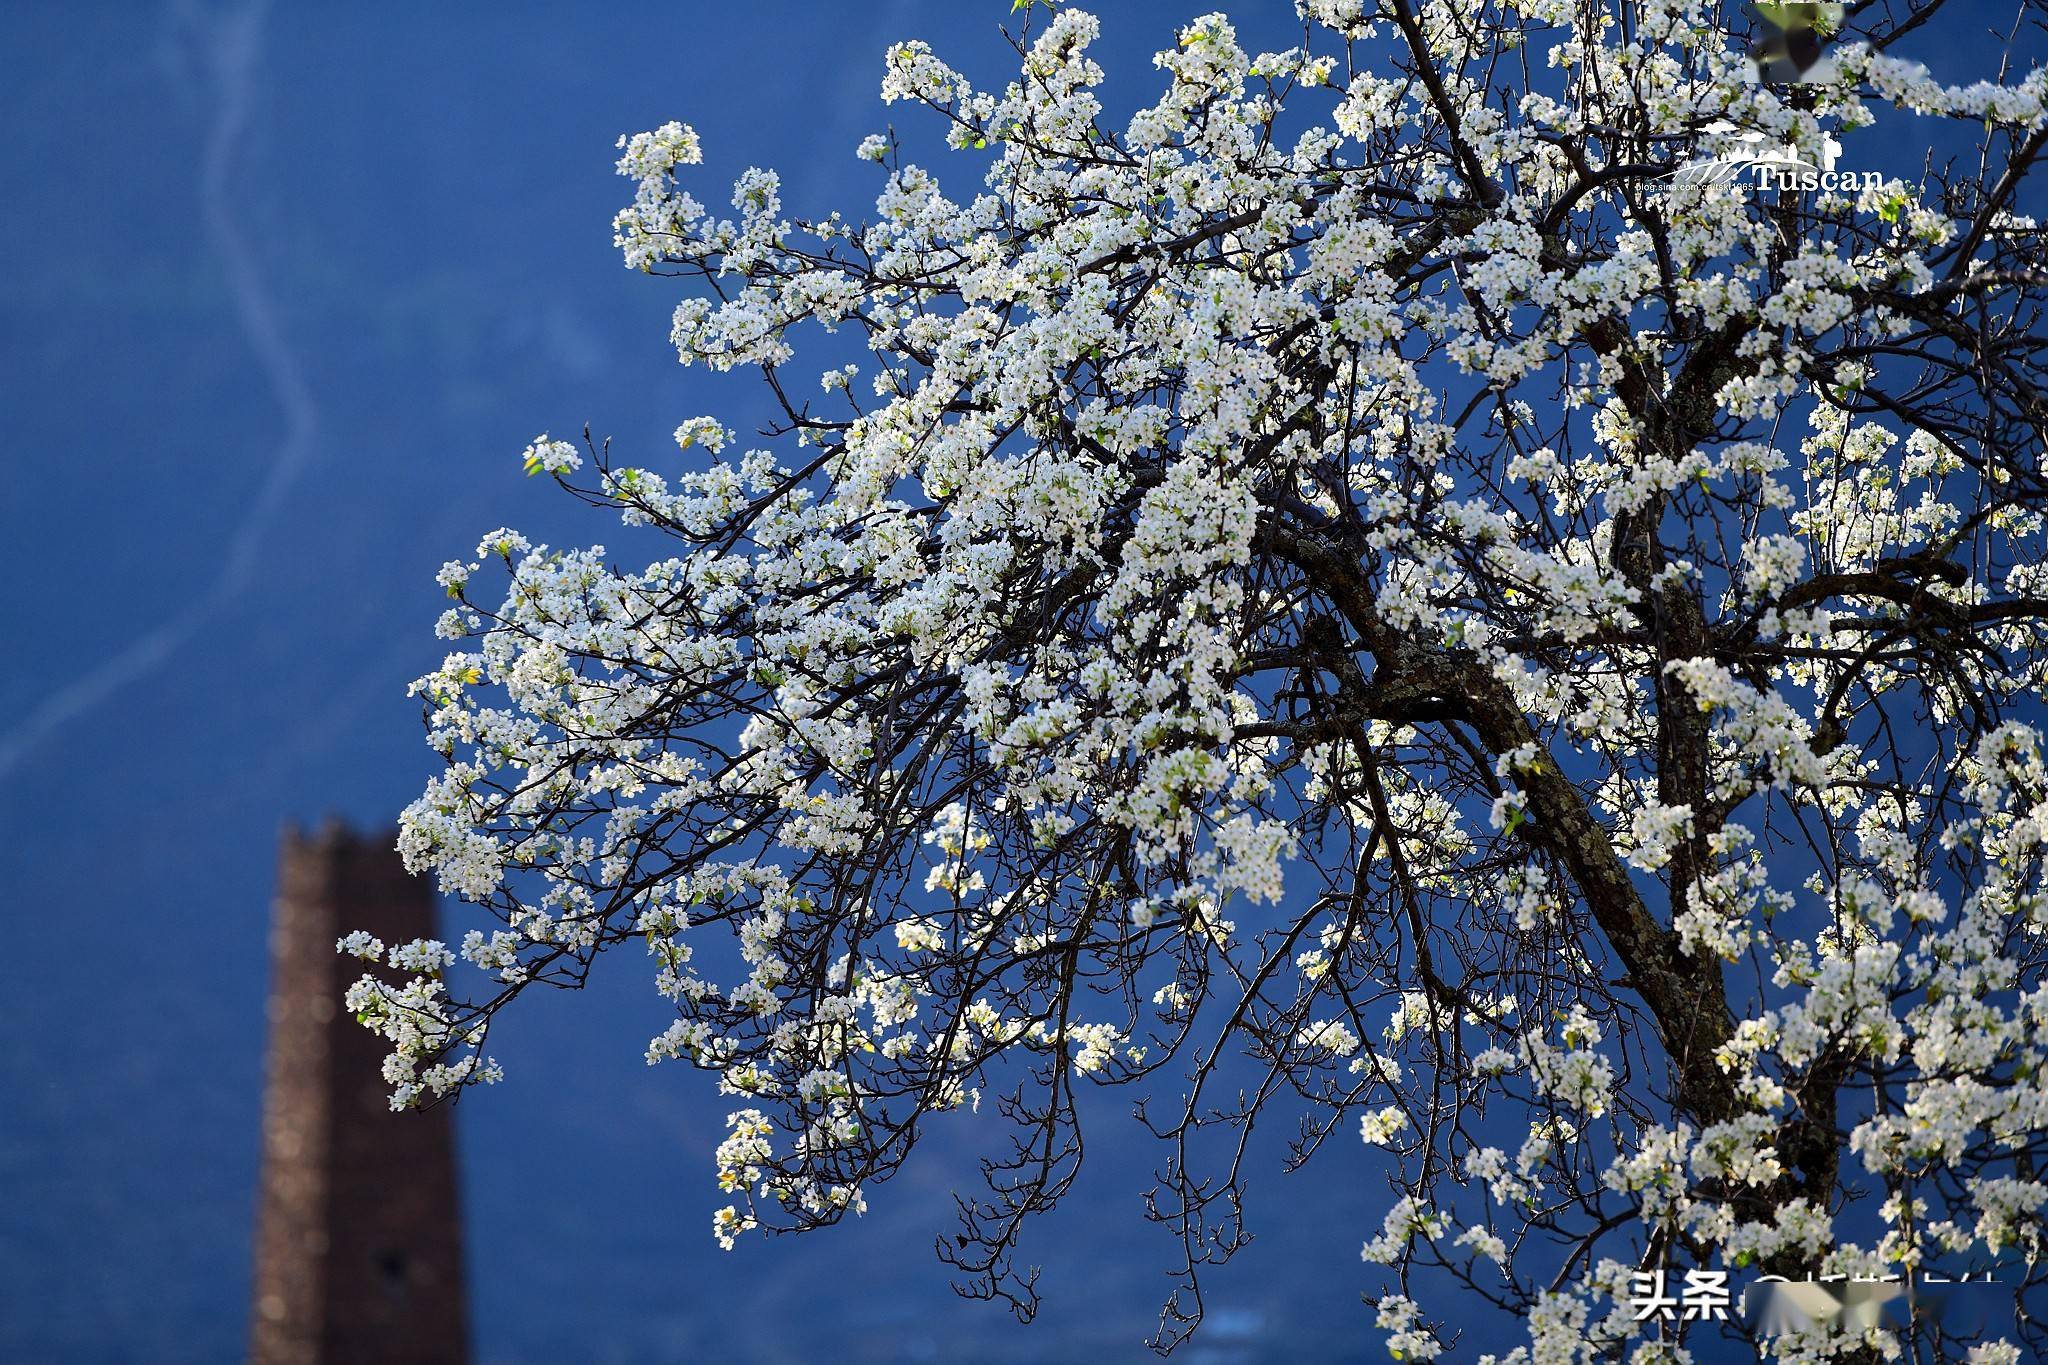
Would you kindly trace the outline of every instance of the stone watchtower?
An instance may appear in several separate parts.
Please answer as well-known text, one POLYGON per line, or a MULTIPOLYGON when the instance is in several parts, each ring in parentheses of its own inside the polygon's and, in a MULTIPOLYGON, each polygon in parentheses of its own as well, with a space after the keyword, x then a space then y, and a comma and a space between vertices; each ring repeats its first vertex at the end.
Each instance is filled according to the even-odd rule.
POLYGON ((332 823, 315 834, 287 828, 283 836, 271 941, 272 977, 268 1009, 269 1036, 250 1352, 251 1365, 463 1365, 468 1355, 458 1196, 449 1109, 394 1115, 381 1074, 384 1044, 344 1014, 341 997, 364 965, 335 951, 335 939, 360 928, 392 944, 435 935, 435 905, 428 883, 407 875, 388 835, 365 840, 332 823))

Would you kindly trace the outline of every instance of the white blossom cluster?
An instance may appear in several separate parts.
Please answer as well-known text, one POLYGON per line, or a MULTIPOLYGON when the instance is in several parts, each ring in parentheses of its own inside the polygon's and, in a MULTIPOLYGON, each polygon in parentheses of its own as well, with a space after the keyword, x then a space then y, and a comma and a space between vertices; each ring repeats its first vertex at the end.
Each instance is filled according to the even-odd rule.
MULTIPOLYGON (((1396 1185, 1363 1261, 1393 1270, 1373 1302, 1394 1356, 1521 1365, 1687 1359, 1682 1339, 1628 1311, 1630 1273, 1646 1264, 1875 1275, 1976 1255, 2040 1264, 2048 1075, 2048 776, 2037 697, 2048 655, 2039 393, 2024 345, 1969 352, 1973 309, 2024 330, 2041 240, 2005 199, 1974 201, 1908 181, 1789 207, 1742 180, 1674 174, 1757 139, 1818 160, 1869 127, 1952 121, 2010 152, 2048 129, 2041 69, 1954 87, 1854 36, 1836 46, 1839 81, 1791 94, 1762 85, 1706 0, 1299 0, 1300 48, 1249 54, 1220 13, 1192 19, 1157 58, 1164 93, 1120 124, 1105 118, 1093 15, 1032 6, 1013 84, 982 92, 921 42, 888 49, 882 98, 922 108, 981 185, 950 194, 893 131, 858 144, 882 182, 867 221, 792 217, 774 173, 747 168, 718 214, 691 192, 706 151, 682 123, 621 139, 618 170, 636 186, 613 231, 628 266, 685 282, 670 338, 683 365, 762 371, 782 418, 752 446, 714 416, 682 419, 672 448, 627 465, 606 446, 536 438, 523 464, 619 515, 634 554, 538 545, 505 528, 439 571, 447 659, 413 686, 444 768, 402 816, 402 854, 485 916, 459 946, 481 998, 449 998, 450 949, 348 936, 339 949, 377 964, 348 1005, 388 1042, 395 1107, 498 1077, 481 1050, 490 1019, 533 985, 579 985, 604 950, 632 945, 677 1017, 645 1050, 710 1070, 736 1105, 716 1157, 716 1240, 858 1213, 937 1115, 995 1108, 1023 1134, 958 1240, 962 1272, 1007 1295, 1015 1225, 1072 1179, 1075 1083, 1125 1083, 1192 1055, 1185 1116, 1146 1122, 1174 1142, 1214 1118, 1196 1029, 1222 1027, 1305 1104, 1303 1156, 1344 1120, 1396 1185), (1456 1333, 1458 1281, 1520 1320, 1515 1342, 1456 1333), (1901 353, 1952 369, 1900 380, 1901 353)), ((1198 1250, 1214 1190, 1177 1158, 1153 1213, 1198 1250)), ((1825 1360, 1874 1343, 1819 1333, 1777 1343, 1781 1360, 1825 1360)))

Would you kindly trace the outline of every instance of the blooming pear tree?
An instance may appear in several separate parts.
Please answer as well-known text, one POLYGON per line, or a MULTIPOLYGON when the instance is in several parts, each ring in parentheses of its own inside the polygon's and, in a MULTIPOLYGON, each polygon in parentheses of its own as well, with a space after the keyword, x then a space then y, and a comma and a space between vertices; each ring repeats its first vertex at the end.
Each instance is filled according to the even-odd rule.
MULTIPOLYGON (((1289 1163, 1362 1139, 1392 1184, 1356 1274, 1400 1359, 1676 1361, 1713 1336, 1786 1360, 1857 1359, 1899 1347, 1903 1327, 1821 1325, 1764 1340, 1733 1318, 1643 1315, 1632 1276, 1869 1275, 1993 1269, 2021 1303, 2040 1278, 2048 1149, 2048 774, 2040 691, 2048 667, 2047 258, 2035 223, 2048 77, 1969 31, 1939 77, 1901 53, 1943 21, 1940 0, 1855 5, 1838 16, 1828 83, 1762 86, 1737 32, 1700 0, 1298 0, 1299 47, 1251 54, 1222 14, 1192 19, 1157 57, 1163 94, 1124 121, 1105 114, 1089 14, 1026 6, 1014 81, 982 92, 918 41, 887 51, 883 99, 915 107, 980 184, 951 194, 893 132, 860 143, 880 187, 871 217, 791 218, 774 173, 748 169, 722 216, 697 198, 698 137, 680 123, 622 139, 616 241, 629 266, 681 282, 671 341, 684 365, 758 373, 776 416, 755 440, 693 416, 665 454, 540 437, 526 466, 622 520, 633 554, 549 548, 502 529, 445 569, 447 661, 415 685, 444 768, 402 818, 404 857, 477 908, 460 950, 489 989, 451 998, 447 946, 343 941, 380 965, 349 1003, 388 1042, 396 1107, 497 1078, 483 1047, 492 1019, 534 988, 578 985, 604 953, 644 960, 675 1018, 646 1053, 712 1070, 732 1103, 717 1240, 857 1214, 935 1124, 982 1135, 986 1177, 938 1248, 969 1293, 1035 1304, 1018 1237, 1076 1178, 1085 1087, 1129 1085, 1162 1159, 1145 1207, 1180 1243, 1162 1345, 1194 1328, 1204 1272, 1248 1240, 1241 1176, 1253 1126, 1289 1126, 1289 1163), (1691 173, 1761 142, 1803 165, 1914 146, 1949 150, 1836 194, 1691 173)), ((1973 1362, 2013 1362, 2041 1333, 2022 1310, 1969 1348, 1973 1362)))

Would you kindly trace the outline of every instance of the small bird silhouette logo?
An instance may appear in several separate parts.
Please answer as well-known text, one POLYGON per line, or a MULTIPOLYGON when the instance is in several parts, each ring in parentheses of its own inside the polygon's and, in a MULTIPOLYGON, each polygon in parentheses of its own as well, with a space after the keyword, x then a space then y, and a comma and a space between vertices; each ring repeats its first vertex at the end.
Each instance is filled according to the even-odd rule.
POLYGON ((1843 5, 1819 0, 1754 0, 1746 6, 1763 32, 1751 50, 1759 81, 1771 84, 1823 83, 1834 78, 1834 64, 1826 52, 1842 24, 1843 5))
POLYGON ((1794 145, 1774 143, 1759 131, 1742 132, 1723 120, 1707 125, 1703 131, 1726 139, 1724 152, 1719 156, 1692 161, 1667 172, 1676 182, 1709 185, 1728 183, 1746 175, 1757 177, 1793 175, 1808 171, 1823 175, 1834 171, 1842 144, 1830 136, 1823 139, 1816 161, 1804 156, 1794 145))

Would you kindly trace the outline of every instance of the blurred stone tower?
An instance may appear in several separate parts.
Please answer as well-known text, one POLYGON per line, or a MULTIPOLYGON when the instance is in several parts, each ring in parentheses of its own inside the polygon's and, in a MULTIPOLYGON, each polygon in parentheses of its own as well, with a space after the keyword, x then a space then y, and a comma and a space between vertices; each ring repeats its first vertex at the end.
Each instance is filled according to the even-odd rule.
POLYGON ((365 840, 332 823, 312 834, 290 827, 283 834, 271 943, 268 1052, 251 1332, 251 1365, 463 1365, 469 1356, 455 1163, 449 1110, 391 1114, 381 1070, 384 1045, 343 1013, 342 996, 363 965, 334 951, 336 938, 361 928, 392 944, 434 935, 435 906, 429 884, 406 875, 389 834, 365 840))

